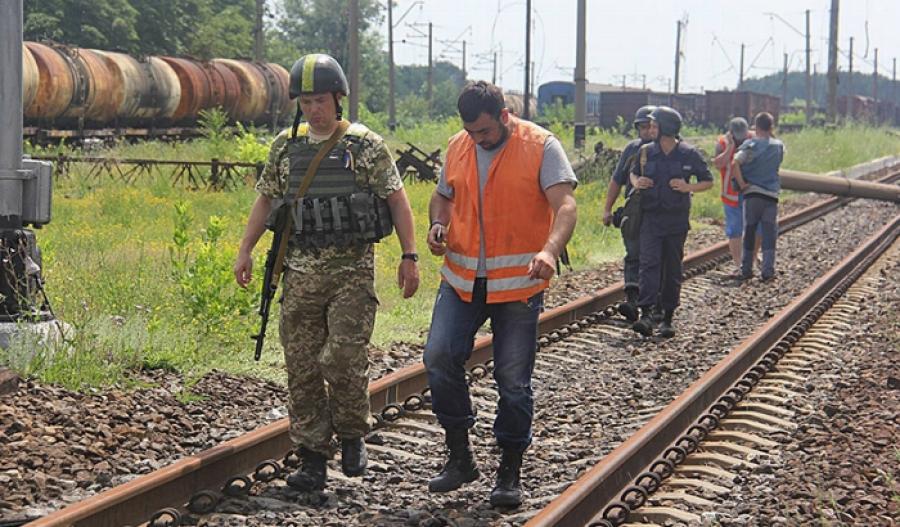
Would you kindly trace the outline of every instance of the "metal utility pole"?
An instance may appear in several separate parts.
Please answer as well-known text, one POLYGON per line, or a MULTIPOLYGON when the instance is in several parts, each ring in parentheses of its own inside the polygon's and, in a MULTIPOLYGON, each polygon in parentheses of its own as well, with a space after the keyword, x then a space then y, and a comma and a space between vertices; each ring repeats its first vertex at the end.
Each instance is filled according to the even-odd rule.
POLYGON ((429 110, 431 109, 433 86, 433 26, 432 22, 428 22, 428 61, 427 84, 427 99, 429 110))
POLYGON ((0 153, 0 230, 18 229, 22 228, 22 202, 23 182, 20 174, 23 151, 22 143, 23 123, 22 105, 23 101, 22 57, 23 37, 23 13, 22 0, 3 1, 4 7, 0 13, 0 69, 3 73, 0 77, 0 153))
POLYGON ((394 131, 396 127, 395 83, 394 43, 393 34, 393 0, 388 0, 388 36, 389 58, 389 117, 388 124, 390 131, 394 131))
POLYGON ((806 40, 806 47, 805 51, 806 55, 806 76, 805 80, 806 116, 806 125, 810 124, 812 117, 812 99, 811 72, 811 65, 810 30, 810 10, 806 10, 805 14, 806 20, 806 32, 805 36, 806 40))
POLYGON ((466 44, 466 40, 462 40, 462 70, 463 82, 465 83, 467 76, 467 70, 466 63, 467 55, 466 44))
POLYGON ((789 102, 787 99, 788 73, 788 63, 789 57, 787 53, 784 53, 784 61, 782 81, 782 98, 781 102, 782 108, 784 108, 786 112, 789 111, 789 102))
POLYGON ((738 86, 738 90, 741 90, 743 88, 744 76, 744 66, 745 48, 745 44, 741 42, 740 61, 740 65, 738 86))
POLYGON ((849 43, 849 53, 848 76, 848 96, 854 95, 853 86, 853 48, 854 38, 850 36, 849 43))
POLYGON ((892 77, 891 98, 892 102, 896 105, 897 104, 896 91, 896 56, 893 60, 892 77))
POLYGON ((831 4, 829 34, 828 72, 827 107, 827 118, 828 122, 834 123, 836 119, 837 109, 838 61, 838 26, 839 0, 832 0, 831 4))
POLYGON ((256 0, 256 14, 254 33, 254 60, 258 62, 263 62, 265 58, 264 33, 264 27, 263 20, 265 8, 265 0, 256 0))
POLYGON ((523 103, 523 118, 527 120, 531 118, 530 113, 530 78, 531 56, 531 0, 526 0, 526 20, 525 63, 525 71, 523 103))
POLYGON ((497 83, 497 62, 498 56, 497 52, 494 52, 493 55, 492 79, 492 84, 496 85, 497 83))
POLYGON ((38 299, 38 292, 42 291, 41 264, 37 242, 33 231, 25 228, 28 224, 38 227, 50 221, 52 167, 49 163, 29 160, 23 161, 23 0, 5 0, 0 3, 0 79, 0 348, 8 348, 12 336, 18 334, 27 324, 40 325, 47 324, 53 319, 48 306, 38 299))
POLYGON ((354 122, 358 120, 359 89, 360 66, 359 45, 359 0, 349 0, 350 15, 349 26, 350 75, 349 114, 350 121, 354 122))
POLYGON ((674 91, 670 93, 678 93, 679 89, 680 62, 681 54, 681 32, 682 24, 681 20, 677 20, 676 39, 675 69, 674 82, 674 91))
POLYGON ((818 79, 817 64, 813 64, 812 89, 812 97, 814 101, 818 101, 818 79))
POLYGON ((878 97, 878 48, 875 48, 874 53, 873 75, 873 79, 872 96, 876 104, 877 109, 878 97))
POLYGON ((578 0, 577 9, 576 42, 576 65, 574 78, 575 86, 575 112, 574 135, 574 145, 576 149, 583 149, 586 135, 586 15, 586 0, 578 0))

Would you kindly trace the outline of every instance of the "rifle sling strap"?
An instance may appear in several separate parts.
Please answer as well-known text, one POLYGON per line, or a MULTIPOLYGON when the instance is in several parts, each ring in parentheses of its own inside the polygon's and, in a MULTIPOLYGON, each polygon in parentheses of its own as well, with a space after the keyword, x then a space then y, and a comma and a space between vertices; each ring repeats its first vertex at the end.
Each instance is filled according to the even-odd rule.
MULTIPOLYGON (((350 125, 349 121, 341 120, 336 129, 328 140, 322 143, 319 149, 307 168, 305 175, 298 189, 295 199, 298 200, 303 197, 311 185, 317 171, 321 162, 324 158, 332 149, 339 140, 344 136, 350 125)), ((293 227, 293 214, 289 214, 284 226, 282 233, 275 263, 274 264, 272 285, 276 287, 283 271, 283 266, 288 244, 293 227)))

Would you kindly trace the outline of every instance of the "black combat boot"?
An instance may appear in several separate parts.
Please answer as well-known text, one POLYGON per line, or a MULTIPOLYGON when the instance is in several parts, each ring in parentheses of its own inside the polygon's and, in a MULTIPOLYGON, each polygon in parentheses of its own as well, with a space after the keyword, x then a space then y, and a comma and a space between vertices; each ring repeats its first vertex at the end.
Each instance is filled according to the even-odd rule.
POLYGON ((630 322, 634 322, 638 320, 638 311, 637 307, 638 297, 638 289, 633 287, 629 287, 625 289, 626 296, 626 300, 618 305, 617 310, 622 315, 630 322))
POLYGON ((659 335, 664 338, 671 338, 675 336, 676 332, 672 324, 674 310, 664 310, 663 315, 663 320, 659 327, 659 335))
POLYGON ((449 457, 440 474, 429 481, 429 491, 442 493, 458 489, 462 484, 471 482, 477 479, 480 475, 470 449, 467 428, 457 428, 455 429, 446 429, 446 442, 449 453, 449 457))
POLYGON ((632 329, 644 336, 652 336, 655 327, 655 323, 651 315, 651 306, 643 306, 641 309, 641 316, 639 320, 632 325, 632 329))
POLYGON ((286 478, 287 484, 296 489, 303 491, 323 490, 325 488, 326 472, 326 456, 320 453, 301 447, 299 451, 299 456, 301 460, 301 467, 286 478))
POLYGON ((364 474, 367 464, 367 452, 363 438, 342 438, 342 453, 341 460, 343 473, 349 477, 357 477, 364 474))
POLYGON ((522 494, 520 480, 520 472, 523 452, 514 450, 504 449, 502 453, 501 461, 498 470, 496 483, 490 495, 490 504, 495 507, 518 507, 522 502, 522 494))

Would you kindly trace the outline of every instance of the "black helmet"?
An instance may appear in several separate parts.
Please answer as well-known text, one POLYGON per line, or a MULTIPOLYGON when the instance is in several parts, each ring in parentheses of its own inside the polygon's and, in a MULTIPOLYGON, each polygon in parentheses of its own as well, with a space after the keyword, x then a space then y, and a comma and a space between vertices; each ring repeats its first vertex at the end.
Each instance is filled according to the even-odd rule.
POLYGON ((350 93, 347 79, 342 68, 334 58, 326 54, 308 54, 297 60, 291 68, 290 77, 290 87, 289 94, 291 99, 295 98, 302 94, 321 93, 340 93, 346 96, 350 93))
POLYGON ((650 115, 650 119, 657 122, 659 127, 659 134, 667 136, 678 137, 682 123, 682 117, 677 111, 672 108, 665 106, 658 106, 650 115))
POLYGON ((651 120, 649 115, 658 107, 651 105, 646 105, 641 107, 636 111, 633 122, 633 125, 637 128, 639 124, 647 123, 651 120))

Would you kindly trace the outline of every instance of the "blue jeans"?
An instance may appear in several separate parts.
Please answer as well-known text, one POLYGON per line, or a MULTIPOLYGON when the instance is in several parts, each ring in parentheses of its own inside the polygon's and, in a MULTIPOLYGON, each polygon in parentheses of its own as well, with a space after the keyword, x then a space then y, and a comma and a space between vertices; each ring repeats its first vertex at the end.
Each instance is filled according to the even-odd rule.
POLYGON ((435 304, 430 331, 425 348, 424 357, 432 399, 432 408, 441 426, 447 429, 472 427, 476 421, 465 376, 465 363, 471 356, 476 332, 487 319, 492 320, 494 377, 499 390, 500 398, 493 431, 500 448, 524 451, 532 440, 533 393, 531 380, 537 347, 537 322, 543 307, 543 291, 523 302, 486 304, 486 279, 476 279, 472 302, 464 302, 447 282, 441 283, 435 304))
POLYGON ((777 201, 756 195, 745 196, 744 205, 744 221, 743 254, 741 271, 743 276, 748 277, 752 275, 753 257, 753 250, 755 242, 757 228, 761 229, 762 242, 761 247, 762 256, 761 277, 765 279, 773 278, 775 271, 775 262, 776 242, 778 233, 777 214, 777 201))

